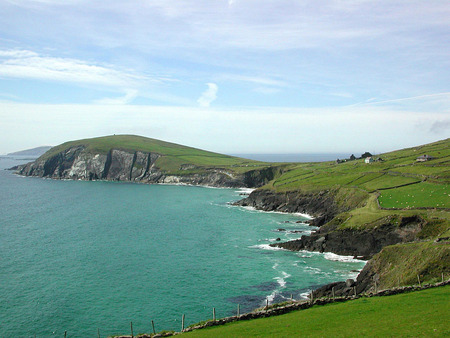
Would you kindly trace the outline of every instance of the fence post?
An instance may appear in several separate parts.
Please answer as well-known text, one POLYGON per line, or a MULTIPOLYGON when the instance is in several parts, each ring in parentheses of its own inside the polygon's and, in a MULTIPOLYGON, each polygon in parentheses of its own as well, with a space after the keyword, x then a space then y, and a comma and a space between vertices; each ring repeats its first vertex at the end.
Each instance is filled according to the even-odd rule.
POLYGON ((421 284, 420 277, 421 276, 417 275, 418 283, 419 283, 419 287, 421 287, 421 284))
POLYGON ((332 290, 332 295, 334 301, 335 299, 335 288, 333 285, 332 290))
POLYGON ((185 314, 183 314, 182 317, 182 333, 184 330, 185 318, 185 314))
POLYGON ((353 287, 354 291, 354 297, 358 296, 357 295, 357 293, 356 286, 353 287))
POLYGON ((268 298, 266 298, 266 310, 268 310, 269 302, 268 298))
POLYGON ((442 271, 442 283, 444 283, 444 273, 442 271))
POLYGON ((100 338, 100 332, 98 327, 97 334, 98 338, 100 338))
POLYGON ((377 294, 377 281, 375 281, 375 294, 377 294))
POLYGON ((311 291, 310 298, 310 304, 312 305, 314 300, 313 295, 313 291, 311 291))
POLYGON ((64 338, 68 337, 67 336, 67 331, 65 331, 64 334, 64 338))
POLYGON ((213 309, 213 321, 216 321, 216 311, 214 306, 213 309))
POLYGON ((240 306, 238 303, 237 308, 237 317, 241 316, 240 315, 240 306))
POLYGON ((151 321, 153 332, 153 334, 156 334, 155 330, 154 321, 153 320, 151 321))
POLYGON ((133 330, 133 326, 132 322, 130 322, 131 336, 133 338, 134 337, 133 330))

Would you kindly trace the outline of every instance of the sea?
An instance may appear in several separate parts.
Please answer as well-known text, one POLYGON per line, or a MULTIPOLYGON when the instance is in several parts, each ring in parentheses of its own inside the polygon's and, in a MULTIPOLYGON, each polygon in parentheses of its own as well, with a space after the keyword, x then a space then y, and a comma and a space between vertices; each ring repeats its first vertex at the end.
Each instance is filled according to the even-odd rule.
POLYGON ((328 283, 356 277, 366 262, 330 253, 294 252, 272 248, 269 244, 301 237, 316 229, 302 222, 308 219, 307 215, 266 212, 230 205, 250 191, 243 189, 228 189, 175 185, 154 185, 98 181, 91 182, 21 177, 6 169, 15 165, 28 162, 30 158, 0 157, 0 337, 63 337, 91 337, 130 334, 132 325, 134 334, 153 332, 152 320, 156 331, 169 330, 180 331, 184 314, 186 326, 212 318, 214 309, 217 318, 236 315, 238 307, 241 314, 265 305, 292 299, 301 300, 313 289, 328 283))

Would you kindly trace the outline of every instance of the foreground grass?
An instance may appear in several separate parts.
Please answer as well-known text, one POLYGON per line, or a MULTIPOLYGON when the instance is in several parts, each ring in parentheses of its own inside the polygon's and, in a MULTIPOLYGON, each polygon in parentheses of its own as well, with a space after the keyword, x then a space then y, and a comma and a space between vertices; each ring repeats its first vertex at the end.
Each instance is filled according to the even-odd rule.
POLYGON ((344 303, 338 303, 314 307, 310 309, 273 317, 232 323, 219 327, 214 327, 183 334, 189 337, 309 337, 345 337, 368 336, 372 337, 395 336, 414 336, 439 337, 450 336, 450 286, 437 288, 392 296, 384 297, 362 298, 344 303))

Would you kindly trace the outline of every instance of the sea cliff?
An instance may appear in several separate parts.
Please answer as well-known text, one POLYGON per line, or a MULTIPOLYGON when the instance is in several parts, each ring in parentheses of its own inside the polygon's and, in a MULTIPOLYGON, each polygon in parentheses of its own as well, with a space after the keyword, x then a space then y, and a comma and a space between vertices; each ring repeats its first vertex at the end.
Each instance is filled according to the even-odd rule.
POLYGON ((157 166, 157 160, 164 155, 155 152, 129 151, 118 149, 110 149, 106 154, 100 153, 93 153, 87 150, 85 146, 79 145, 64 150, 50 157, 42 157, 33 162, 13 168, 19 175, 28 176, 34 176, 58 179, 123 181, 145 183, 185 184, 221 187, 258 187, 273 179, 276 169, 271 167, 246 171, 242 173, 234 173, 224 168, 216 167, 208 167, 198 170, 193 166, 188 164, 180 166, 177 174, 171 173, 157 166))

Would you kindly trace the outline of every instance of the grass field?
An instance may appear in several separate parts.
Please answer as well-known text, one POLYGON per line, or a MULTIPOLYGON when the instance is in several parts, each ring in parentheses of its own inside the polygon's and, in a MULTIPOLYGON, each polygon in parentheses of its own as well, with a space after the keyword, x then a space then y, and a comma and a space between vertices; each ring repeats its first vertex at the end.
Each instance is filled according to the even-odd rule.
POLYGON ((392 208, 396 207, 405 208, 427 207, 432 206, 438 208, 450 208, 450 184, 434 184, 426 182, 421 183, 416 185, 410 185, 394 189, 383 190, 379 198, 380 206, 386 208, 392 208))
POLYGON ((450 337, 450 286, 442 287, 385 297, 362 298, 344 303, 336 303, 323 306, 318 306, 305 310, 292 312, 284 315, 227 324, 223 326, 203 329, 182 334, 187 337, 392 337, 396 336, 421 337, 450 337))

